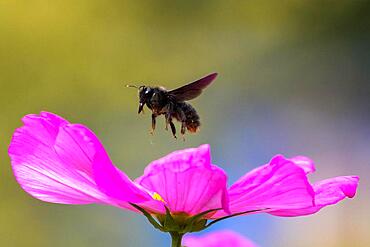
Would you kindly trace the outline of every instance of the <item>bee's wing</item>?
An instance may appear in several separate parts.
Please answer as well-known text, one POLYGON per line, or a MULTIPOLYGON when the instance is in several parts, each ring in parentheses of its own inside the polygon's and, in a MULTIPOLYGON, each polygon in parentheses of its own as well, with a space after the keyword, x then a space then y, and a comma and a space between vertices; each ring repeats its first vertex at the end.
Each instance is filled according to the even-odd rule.
POLYGON ((172 97, 173 97, 178 101, 185 101, 193 99, 197 97, 201 94, 203 89, 207 87, 217 76, 217 73, 213 73, 211 74, 206 76, 193 82, 179 88, 169 91, 168 94, 172 97))

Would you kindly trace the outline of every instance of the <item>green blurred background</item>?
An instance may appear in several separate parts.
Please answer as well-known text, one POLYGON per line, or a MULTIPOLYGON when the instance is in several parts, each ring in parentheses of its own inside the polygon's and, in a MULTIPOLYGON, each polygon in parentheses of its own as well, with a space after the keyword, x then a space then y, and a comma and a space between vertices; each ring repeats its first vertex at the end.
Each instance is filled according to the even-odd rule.
POLYGON ((210 143, 212 147, 213 161, 231 174, 229 184, 251 169, 266 162, 275 154, 282 153, 288 156, 307 155, 316 161, 317 173, 311 176, 312 181, 339 175, 360 175, 362 179, 356 198, 325 209, 313 216, 297 218, 279 218, 263 214, 227 220, 210 230, 231 228, 249 237, 262 246, 286 247, 339 246, 370 246, 370 107, 370 1, 154 1, 70 1, 0 1, 0 198, 0 246, 129 246, 169 246, 169 237, 156 231, 140 216, 114 208, 94 205, 76 206, 49 204, 34 199, 23 192, 14 179, 7 154, 7 149, 13 130, 21 125, 20 118, 26 114, 47 110, 88 126, 100 137, 114 162, 132 178, 139 176, 150 161, 177 149, 210 143), (126 88, 123 84, 135 82, 174 88, 214 71, 219 72, 219 78, 200 97, 192 102, 199 112, 203 125, 200 134, 187 136, 186 142, 176 141, 163 128, 164 123, 160 119, 155 136, 149 136, 150 114, 137 116, 137 95, 135 90, 126 88))

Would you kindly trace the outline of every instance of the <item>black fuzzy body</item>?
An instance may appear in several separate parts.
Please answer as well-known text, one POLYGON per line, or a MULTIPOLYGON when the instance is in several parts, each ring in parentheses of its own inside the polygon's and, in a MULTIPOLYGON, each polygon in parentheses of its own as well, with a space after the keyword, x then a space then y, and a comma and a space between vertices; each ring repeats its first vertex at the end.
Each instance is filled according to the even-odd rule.
POLYGON ((164 88, 160 87, 143 87, 139 93, 140 102, 139 109, 139 113, 143 110, 143 106, 146 105, 152 112, 152 131, 154 131, 156 124, 156 117, 161 115, 165 115, 166 125, 166 130, 168 125, 170 125, 173 136, 176 137, 176 129, 172 121, 174 118, 181 123, 181 134, 185 134, 186 130, 192 133, 196 133, 200 126, 200 119, 198 114, 194 108, 189 103, 183 102, 179 102, 169 94, 164 88))

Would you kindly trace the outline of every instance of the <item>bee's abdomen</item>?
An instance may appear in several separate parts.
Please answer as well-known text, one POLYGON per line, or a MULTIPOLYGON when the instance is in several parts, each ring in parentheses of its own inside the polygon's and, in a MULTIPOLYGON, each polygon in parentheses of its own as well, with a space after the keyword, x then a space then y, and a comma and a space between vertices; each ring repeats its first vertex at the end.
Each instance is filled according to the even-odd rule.
POLYGON ((188 131, 194 133, 199 129, 200 125, 200 121, 199 116, 195 109, 189 104, 184 102, 178 104, 180 108, 183 112, 185 116, 185 124, 188 131))

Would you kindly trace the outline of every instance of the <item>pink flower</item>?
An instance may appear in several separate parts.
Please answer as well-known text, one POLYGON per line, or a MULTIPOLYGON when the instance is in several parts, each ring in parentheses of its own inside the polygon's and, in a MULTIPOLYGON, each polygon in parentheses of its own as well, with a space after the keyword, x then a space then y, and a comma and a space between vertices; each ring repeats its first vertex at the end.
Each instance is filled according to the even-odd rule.
POLYGON ((213 232, 199 237, 187 236, 185 237, 183 242, 185 247, 258 247, 255 244, 243 236, 233 231, 223 230, 224 231, 213 232))
POLYGON ((227 176, 222 169, 212 164, 209 145, 177 151, 150 163, 146 168, 142 176, 133 181, 124 173, 114 166, 103 146, 94 133, 81 124, 72 124, 60 117, 51 113, 43 112, 38 115, 28 115, 23 118, 24 125, 15 131, 9 149, 13 171, 18 182, 24 190, 34 197, 47 202, 67 204, 82 204, 95 203, 106 204, 138 212, 143 210, 156 217, 166 215, 166 211, 183 219, 207 211, 207 214, 201 215, 201 219, 217 219, 234 214, 264 212, 279 216, 297 216, 311 214, 328 205, 334 204, 347 197, 354 197, 359 178, 355 176, 346 176, 333 178, 310 184, 307 178, 307 174, 315 171, 312 160, 300 156, 288 159, 280 155, 275 156, 269 163, 253 170, 242 177, 227 189, 227 176))

